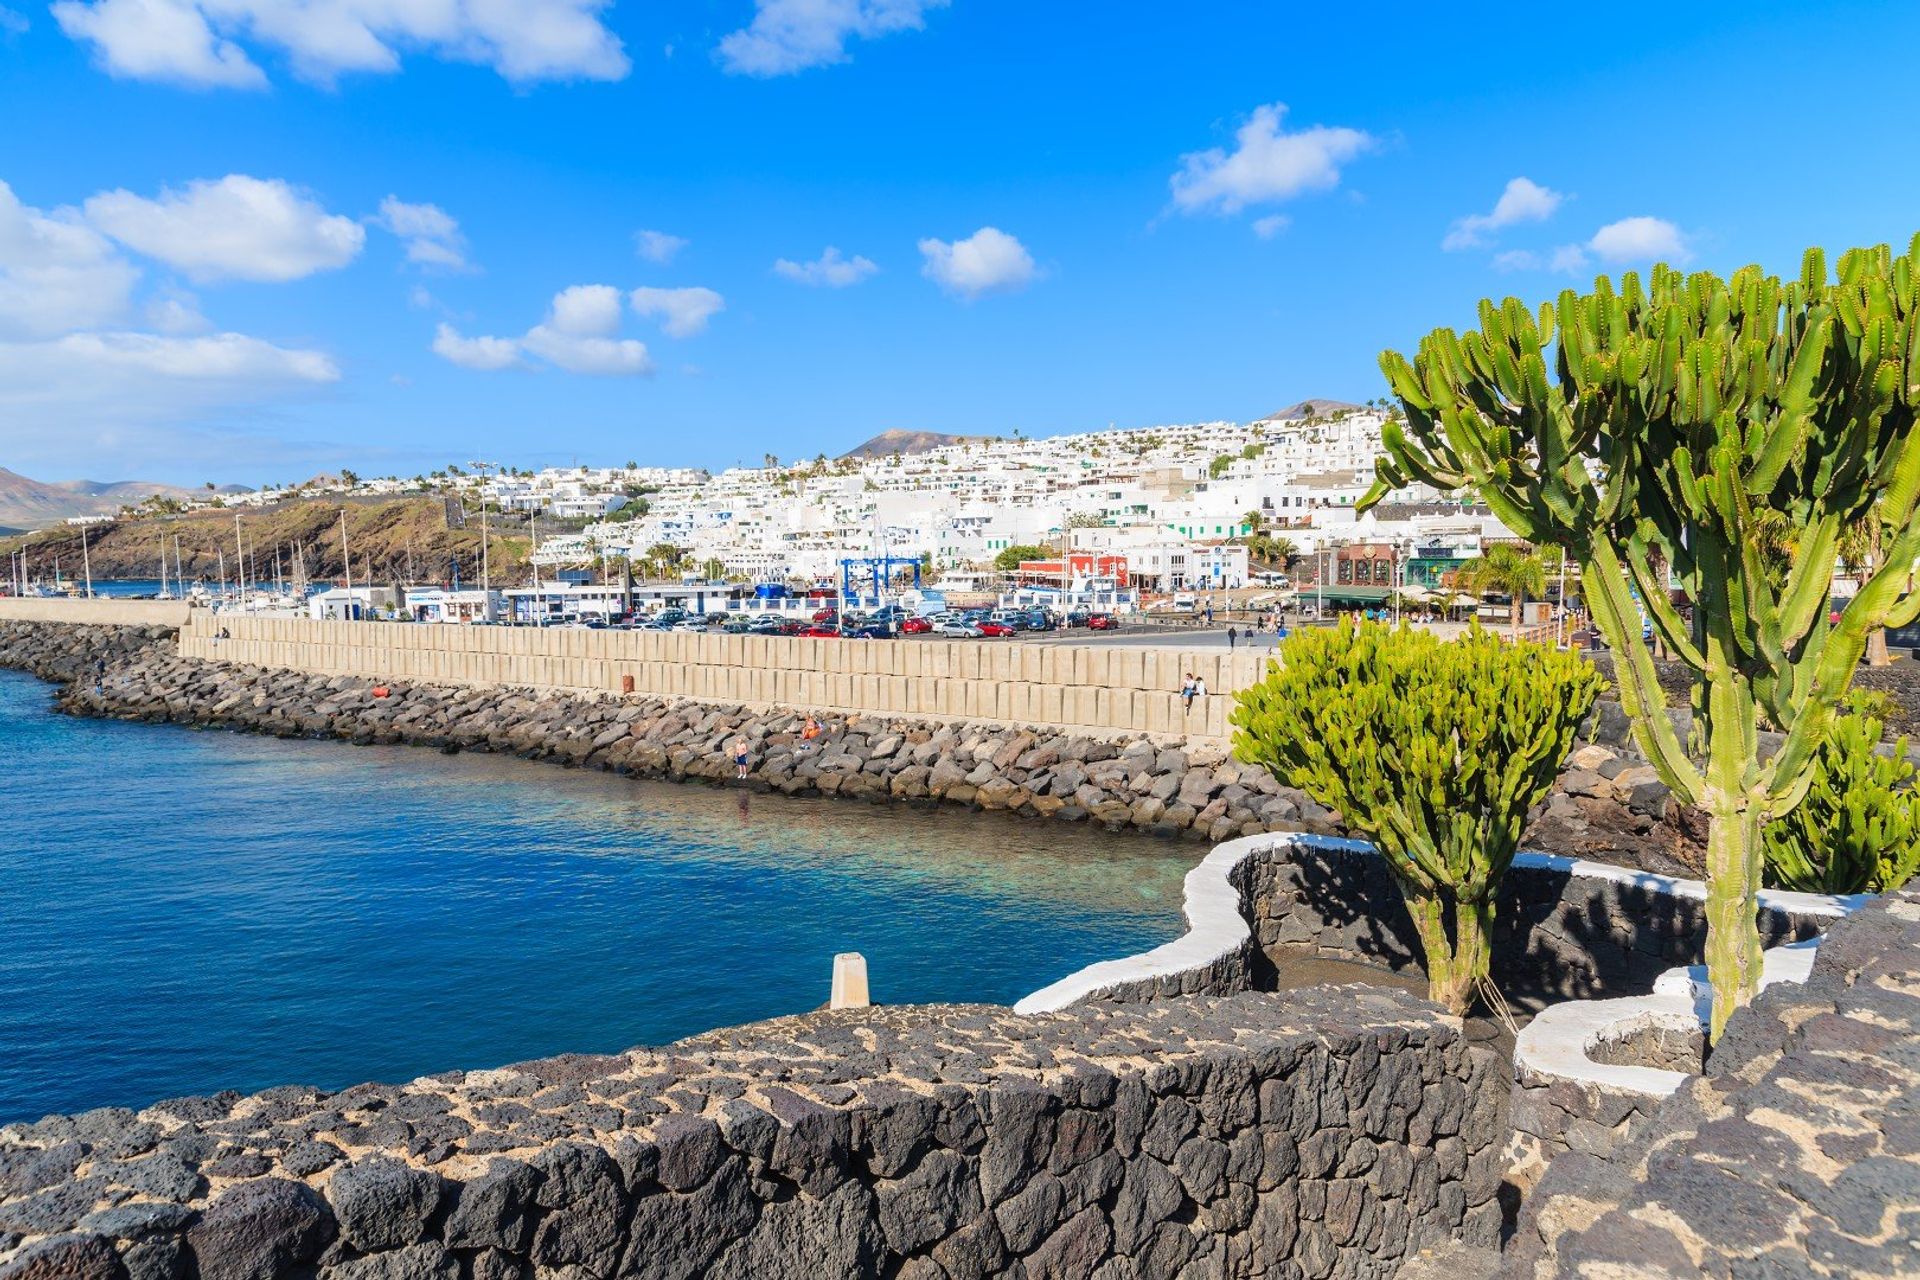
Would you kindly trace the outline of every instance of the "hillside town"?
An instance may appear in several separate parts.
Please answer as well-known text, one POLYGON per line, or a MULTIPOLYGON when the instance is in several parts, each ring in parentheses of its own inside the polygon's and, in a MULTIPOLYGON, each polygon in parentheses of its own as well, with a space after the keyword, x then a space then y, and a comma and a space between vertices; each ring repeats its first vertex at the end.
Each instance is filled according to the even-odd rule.
MULTIPOLYGON (((1413 483, 1364 516, 1354 509, 1373 481, 1388 406, 1309 399, 1257 420, 1092 431, 1041 438, 885 433, 845 455, 710 470, 648 466, 522 468, 472 461, 414 477, 322 476, 296 486, 151 499, 134 513, 173 514, 212 507, 242 512, 319 498, 347 502, 433 493, 445 496, 450 519, 527 545, 530 569, 486 581, 489 592, 536 593, 572 616, 568 598, 620 581, 804 590, 829 585, 855 593, 861 580, 992 593, 1043 592, 1050 604, 1132 612, 1185 595, 1267 587, 1311 589, 1319 606, 1359 607, 1439 586, 1446 575, 1512 535, 1489 511, 1413 483)), ((489 567, 470 564, 465 593, 474 594, 489 567)), ((459 578, 455 567, 417 574, 427 580, 459 578)), ((359 597, 347 591, 334 605, 351 609, 359 597)), ((476 595, 461 614, 490 602, 476 595)))

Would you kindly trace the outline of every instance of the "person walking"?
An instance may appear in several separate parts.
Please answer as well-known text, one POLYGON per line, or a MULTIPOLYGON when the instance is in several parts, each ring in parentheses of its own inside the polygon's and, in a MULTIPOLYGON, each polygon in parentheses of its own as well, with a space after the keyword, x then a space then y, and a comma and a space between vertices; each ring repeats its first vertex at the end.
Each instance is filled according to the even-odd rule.
POLYGON ((1238 632, 1235 626, 1230 625, 1226 632, 1230 650, 1235 649, 1238 636, 1238 632))

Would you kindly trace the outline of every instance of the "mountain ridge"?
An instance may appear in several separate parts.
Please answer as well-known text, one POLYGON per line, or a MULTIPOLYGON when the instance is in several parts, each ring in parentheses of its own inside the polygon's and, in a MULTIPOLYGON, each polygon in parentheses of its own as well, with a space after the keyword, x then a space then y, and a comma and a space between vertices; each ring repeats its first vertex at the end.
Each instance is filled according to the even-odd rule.
MULTIPOLYGON (((37 481, 0 465, 0 526, 27 528, 43 527, 73 517, 114 514, 122 506, 153 496, 184 498, 207 492, 165 483, 135 480, 101 481, 81 479, 62 481, 37 481)), ((217 492, 238 492, 242 489, 230 485, 217 492)))

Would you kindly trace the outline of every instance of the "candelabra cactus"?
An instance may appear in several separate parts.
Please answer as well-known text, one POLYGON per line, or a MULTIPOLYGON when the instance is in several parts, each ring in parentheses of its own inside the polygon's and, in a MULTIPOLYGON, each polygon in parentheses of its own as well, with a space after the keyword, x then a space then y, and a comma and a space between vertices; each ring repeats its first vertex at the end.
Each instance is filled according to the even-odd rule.
POLYGON ((1234 746, 1240 759, 1267 765, 1276 775, 1340 812, 1348 826, 1373 840, 1399 885, 1425 952, 1431 997, 1455 1014, 1465 1013, 1488 974, 1495 895, 1515 853, 1529 809, 1545 796, 1603 682, 1586 661, 1539 645, 1511 645, 1479 630, 1446 644, 1429 633, 1344 621, 1337 629, 1304 632, 1291 638, 1263 681, 1236 695, 1234 746))
POLYGON ((1616 291, 1605 277, 1586 296, 1569 290, 1534 314, 1517 299, 1480 304, 1478 330, 1431 332, 1411 361, 1389 350, 1380 362, 1407 420, 1388 424, 1376 482, 1361 509, 1413 479, 1447 490, 1473 488, 1519 536, 1562 547, 1581 567, 1584 597, 1614 654, 1621 699, 1647 757, 1678 798, 1707 812, 1712 1034, 1757 991, 1761 956, 1755 921, 1763 823, 1791 811, 1807 790, 1814 758, 1872 632, 1920 615, 1914 572, 1920 555, 1920 438, 1913 432, 1920 382, 1920 235, 1902 257, 1883 246, 1844 253, 1833 280, 1818 249, 1807 252, 1799 279, 1784 282, 1750 265, 1726 280, 1655 265, 1645 283, 1629 272, 1616 291), (1828 587, 1842 528, 1864 519, 1880 524, 1883 556, 1835 622, 1829 619, 1828 587), (1641 608, 1661 642, 1695 671, 1693 749, 1674 730, 1642 632, 1641 608), (1788 557, 1762 554, 1760 526, 1782 521, 1801 533, 1788 557), (1783 749, 1763 763, 1755 732, 1762 719, 1787 735, 1783 749), (1675 605, 1658 564, 1667 565, 1691 613, 1675 605))

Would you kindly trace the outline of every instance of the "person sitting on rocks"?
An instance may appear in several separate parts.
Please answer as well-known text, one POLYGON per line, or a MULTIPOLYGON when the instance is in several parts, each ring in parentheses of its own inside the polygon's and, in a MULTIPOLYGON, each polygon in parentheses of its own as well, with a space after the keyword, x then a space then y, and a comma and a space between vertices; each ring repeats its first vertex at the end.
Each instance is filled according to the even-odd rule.
POLYGON ((811 751, 812 742, 820 736, 821 726, 811 713, 807 717, 801 733, 801 752, 811 751))

